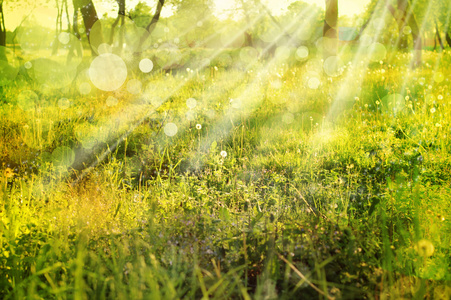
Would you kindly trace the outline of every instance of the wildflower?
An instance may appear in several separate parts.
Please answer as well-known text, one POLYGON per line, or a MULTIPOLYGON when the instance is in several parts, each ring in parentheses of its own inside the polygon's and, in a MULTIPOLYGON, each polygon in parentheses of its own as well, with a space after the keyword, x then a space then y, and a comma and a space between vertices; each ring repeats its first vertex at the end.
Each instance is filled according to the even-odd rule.
POLYGON ((415 249, 420 256, 428 257, 432 256, 434 252, 434 248, 433 244, 429 241, 424 239, 422 239, 415 245, 415 249))
POLYGON ((432 114, 435 113, 436 109, 434 107, 430 109, 430 111, 432 114))
POLYGON ((201 124, 197 124, 196 127, 197 130, 200 130, 202 128, 201 124))
POLYGON ((376 101, 376 104, 379 105, 381 103, 378 101, 376 101))
POLYGON ((6 168, 4 172, 4 176, 7 178, 10 178, 14 176, 15 174, 11 168, 6 168))
POLYGON ((220 154, 224 159, 227 155, 227 152, 223 150, 223 151, 220 152, 220 154))

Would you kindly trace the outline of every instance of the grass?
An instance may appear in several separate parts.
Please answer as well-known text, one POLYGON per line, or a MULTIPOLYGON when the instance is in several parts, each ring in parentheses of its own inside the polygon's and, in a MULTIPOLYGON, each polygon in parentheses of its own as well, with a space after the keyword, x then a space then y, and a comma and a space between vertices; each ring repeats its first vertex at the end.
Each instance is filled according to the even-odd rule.
POLYGON ((142 81, 142 93, 134 94, 125 89, 115 92, 92 91, 80 96, 78 85, 86 80, 82 72, 71 86, 61 89, 48 89, 29 81, 20 74, 15 83, 3 88, 0 154, 1 179, 0 234, 0 295, 6 299, 39 298, 50 299, 174 299, 178 298, 307 299, 448 299, 451 293, 450 231, 450 132, 449 80, 436 75, 450 73, 449 57, 442 53, 424 52, 424 66, 414 71, 404 68, 409 58, 404 54, 397 54, 392 62, 375 63, 355 71, 362 77, 362 87, 351 87, 345 97, 335 100, 345 75, 332 79, 311 73, 317 67, 315 62, 249 66, 244 71, 235 65, 202 71, 182 69, 171 75, 158 70, 146 76, 133 73, 128 76, 142 81), (310 76, 319 76, 321 84, 317 90, 309 88, 310 76), (177 133, 172 137, 165 135, 169 122, 177 125, 177 133), (189 109, 184 102, 189 98, 196 98, 196 107, 189 109), (107 106, 104 101, 111 96, 119 100, 117 105, 107 106), (67 110, 59 101, 63 96, 71 102, 67 110))

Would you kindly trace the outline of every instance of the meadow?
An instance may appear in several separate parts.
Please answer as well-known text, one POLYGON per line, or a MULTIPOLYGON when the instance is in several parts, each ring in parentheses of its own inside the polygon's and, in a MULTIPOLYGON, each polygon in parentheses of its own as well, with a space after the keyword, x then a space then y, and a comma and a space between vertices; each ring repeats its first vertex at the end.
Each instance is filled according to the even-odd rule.
MULTIPOLYGON (((3 86, 0 108, 0 249, 0 294, 3 299, 393 299, 449 299, 451 292, 451 168, 449 135, 451 128, 450 86, 451 60, 449 51, 423 51, 423 66, 413 70, 409 67, 410 53, 390 52, 385 59, 369 59, 351 51, 334 75, 324 73, 320 58, 294 60, 283 55, 265 61, 236 50, 207 62, 202 59, 206 53, 179 53, 192 56, 180 68, 165 70, 157 66, 149 73, 131 71, 125 84, 118 91, 105 92, 90 85, 85 71, 78 72, 72 84, 56 89, 45 83, 29 80, 23 68, 11 84, 3 86)), ((65 80, 53 75, 52 81, 65 80)))

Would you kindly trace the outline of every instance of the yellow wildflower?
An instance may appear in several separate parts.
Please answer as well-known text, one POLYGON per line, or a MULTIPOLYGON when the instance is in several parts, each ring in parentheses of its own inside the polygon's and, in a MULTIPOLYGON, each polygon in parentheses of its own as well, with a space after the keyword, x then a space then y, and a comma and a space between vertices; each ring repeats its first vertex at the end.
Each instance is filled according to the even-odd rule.
POLYGON ((15 174, 11 168, 6 168, 4 172, 4 176, 7 178, 10 178, 14 176, 15 174))

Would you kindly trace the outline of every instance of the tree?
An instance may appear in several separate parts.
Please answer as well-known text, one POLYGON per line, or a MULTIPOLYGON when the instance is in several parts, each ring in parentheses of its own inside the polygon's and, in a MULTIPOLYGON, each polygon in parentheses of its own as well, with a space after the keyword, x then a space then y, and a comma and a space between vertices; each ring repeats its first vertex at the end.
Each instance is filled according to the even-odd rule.
POLYGON ((146 37, 146 38, 151 35, 151 34, 154 30, 160 18, 161 12, 163 7, 165 3, 165 0, 158 0, 157 7, 154 15, 151 21, 147 26, 146 29, 148 33, 146 37))
POLYGON ((437 22, 437 20, 435 20, 436 35, 437 39, 439 42, 440 46, 443 51, 444 47, 440 34, 437 22))
MULTIPOLYGON (((99 19, 94 5, 92 0, 73 0, 74 12, 74 30, 75 34, 80 38, 78 31, 78 26, 75 26, 77 24, 78 10, 80 10, 83 20, 85 26, 85 30, 87 38, 90 43, 90 33, 93 26, 95 22, 99 19)), ((95 53, 92 48, 92 53, 95 54, 95 53)))
POLYGON ((368 26, 372 20, 376 11, 376 6, 377 8, 378 1, 371 1, 368 6, 367 8, 367 12, 369 15, 366 20, 361 27, 359 32, 356 36, 355 39, 356 41, 359 40, 365 30, 368 26))
POLYGON ((211 42, 210 38, 214 32, 217 36, 221 35, 222 30, 215 31, 211 29, 218 23, 216 21, 212 21, 213 17, 211 8, 212 4, 212 0, 193 0, 189 1, 173 0, 172 3, 176 8, 174 17, 172 17, 174 27, 183 33, 184 44, 185 43, 191 46, 198 45, 196 46, 211 42))
POLYGON ((4 60, 5 61, 7 60, 5 50, 4 48, 1 48, 6 46, 6 31, 4 19, 3 6, 3 0, 0 0, 0 44, 0 60, 4 60))
POLYGON ((325 58, 332 56, 336 56, 338 51, 338 26, 337 28, 338 20, 338 0, 325 0, 325 7, 326 5, 324 24, 323 30, 324 46, 324 54, 325 58))
POLYGON ((413 67, 419 66, 421 63, 421 59, 422 41, 419 28, 417 23, 412 9, 410 4, 408 0, 397 0, 396 3, 397 4, 396 8, 388 1, 386 2, 387 8, 390 12, 394 18, 398 25, 399 38, 397 39, 401 42, 397 44, 398 48, 405 49, 407 48, 406 32, 408 32, 406 25, 410 27, 410 32, 412 36, 414 53, 413 67))
MULTIPOLYGON (((251 23, 250 10, 249 3, 244 0, 240 0, 241 4, 241 7, 244 12, 247 24, 250 25, 251 23)), ((248 27, 244 33, 245 35, 245 45, 248 46, 253 46, 253 42, 252 33, 251 33, 249 28, 248 27)))
POLYGON ((438 20, 439 25, 440 23, 445 37, 445 39, 449 47, 451 47, 451 38, 449 30, 450 30, 451 20, 451 3, 448 2, 450 1, 438 1, 436 4, 437 9, 434 9, 435 16, 436 18, 436 23, 438 20))
POLYGON ((396 42, 395 47, 400 50, 403 49, 407 49, 408 47, 407 37, 403 32, 404 27, 406 24, 405 25, 405 20, 403 20, 403 12, 399 12, 396 7, 387 1, 386 3, 387 7, 387 8, 392 15, 397 24, 398 28, 398 34, 399 32, 398 38, 396 42))
POLYGON ((59 46, 60 44, 58 41, 58 37, 59 33, 63 32, 63 12, 67 13, 66 14, 67 20, 67 29, 70 33, 70 27, 71 29, 69 17, 67 0, 61 0, 61 4, 60 6, 59 0, 55 0, 55 2, 57 10, 57 15, 55 27, 55 38, 52 49, 52 55, 55 55, 58 51, 59 46))
POLYGON ((112 44, 113 44, 113 39, 115 30, 120 20, 122 26, 124 25, 125 17, 125 0, 116 0, 116 1, 118 5, 118 15, 116 19, 112 25, 110 35, 109 43, 112 44))
POLYGON ((309 42, 315 41, 323 35, 324 19, 325 13, 323 8, 313 4, 309 4, 302 1, 297 1, 289 5, 288 12, 281 18, 284 28, 289 27, 288 30, 291 36, 295 37, 296 41, 304 44, 309 42))
POLYGON ((155 29, 158 22, 159 21, 162 9, 165 3, 165 0, 158 0, 157 5, 157 7, 154 15, 150 22, 146 27, 146 32, 142 35, 137 50, 138 52, 134 54, 137 56, 140 54, 142 46, 144 43, 149 37, 155 29))
POLYGON ((397 0, 398 9, 401 13, 404 24, 410 26, 413 43, 414 56, 413 65, 415 67, 421 65, 422 55, 422 41, 419 27, 417 23, 412 9, 408 0, 397 0))

